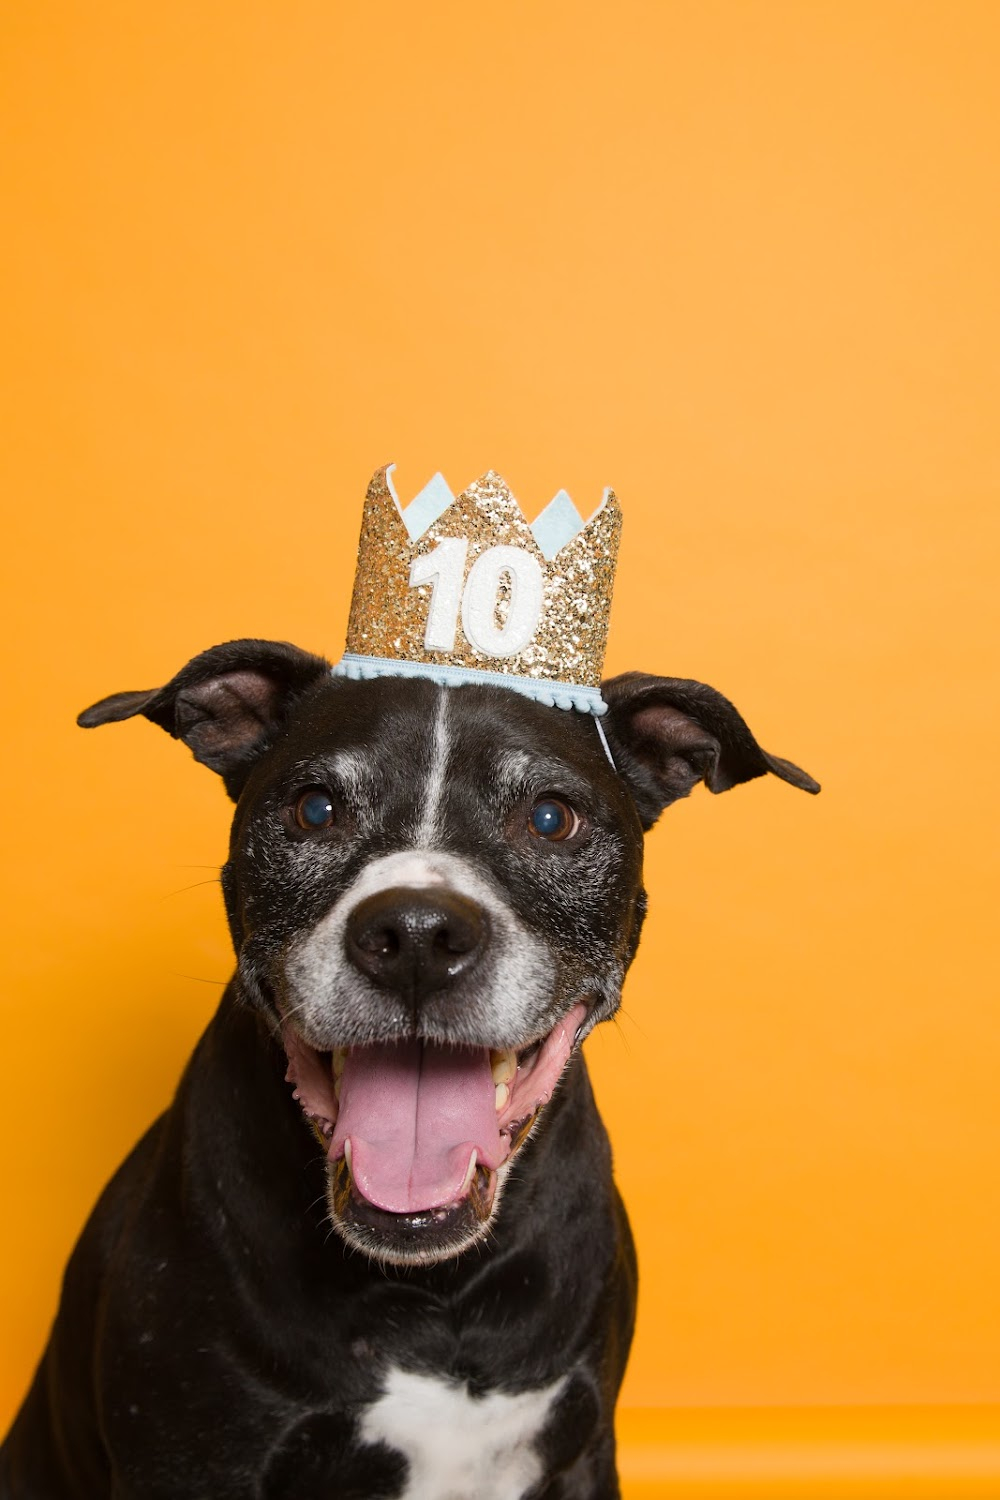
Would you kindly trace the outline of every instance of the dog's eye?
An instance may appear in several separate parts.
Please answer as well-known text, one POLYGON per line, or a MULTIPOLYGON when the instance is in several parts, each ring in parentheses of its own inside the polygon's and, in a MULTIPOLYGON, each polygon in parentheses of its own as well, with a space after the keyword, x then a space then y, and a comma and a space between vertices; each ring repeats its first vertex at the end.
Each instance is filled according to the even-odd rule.
POLYGON ((529 816, 528 823, 530 831, 537 836, 550 841, 561 841, 570 837, 580 828, 580 818, 565 802, 552 798, 546 798, 535 803, 529 816))
POLYGON ((295 803, 294 812, 295 821, 300 828, 306 831, 315 831, 329 828, 334 822, 334 806, 329 792, 322 788, 316 787, 302 792, 295 803))

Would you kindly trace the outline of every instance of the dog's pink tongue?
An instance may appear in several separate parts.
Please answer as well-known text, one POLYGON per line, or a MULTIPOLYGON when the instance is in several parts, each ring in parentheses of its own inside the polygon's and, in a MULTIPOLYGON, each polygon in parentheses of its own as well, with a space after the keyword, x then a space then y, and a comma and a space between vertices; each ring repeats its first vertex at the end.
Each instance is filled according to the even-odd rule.
POLYGON ((495 1170, 506 1154, 499 1132, 489 1052, 486 1048, 451 1048, 415 1040, 350 1049, 341 1081, 340 1105, 330 1152, 331 1160, 342 1156, 349 1140, 351 1176, 358 1191, 373 1205, 392 1212, 411 1213, 441 1206, 462 1197, 473 1149, 478 1162, 495 1170))

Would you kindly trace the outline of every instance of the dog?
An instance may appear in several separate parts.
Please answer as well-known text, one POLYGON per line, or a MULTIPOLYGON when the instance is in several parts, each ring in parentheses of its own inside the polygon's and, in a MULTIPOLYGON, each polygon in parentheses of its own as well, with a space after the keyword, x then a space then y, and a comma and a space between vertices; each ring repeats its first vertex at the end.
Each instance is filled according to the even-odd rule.
POLYGON ((442 687, 418 678, 336 679, 327 661, 287 644, 247 640, 217 646, 196 657, 162 689, 106 697, 79 716, 85 728, 145 715, 221 776, 236 809, 222 884, 238 967, 166 1113, 156 1121, 106 1188, 71 1258, 50 1343, 0 1458, 2 1500, 363 1500, 609 1500, 618 1495, 612 1415, 631 1340, 636 1302, 636 1256, 579 1044, 614 1012, 643 927, 642 840, 663 809, 702 781, 715 793, 768 773, 812 793, 819 786, 796 766, 764 752, 730 702, 699 682, 630 673, 605 682, 604 744, 590 715, 547 707, 499 686, 442 687))

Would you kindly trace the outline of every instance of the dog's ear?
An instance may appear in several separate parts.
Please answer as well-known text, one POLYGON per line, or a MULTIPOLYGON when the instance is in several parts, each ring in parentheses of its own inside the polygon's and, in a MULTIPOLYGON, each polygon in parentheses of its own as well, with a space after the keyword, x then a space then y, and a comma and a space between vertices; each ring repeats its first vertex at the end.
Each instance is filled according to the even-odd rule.
POLYGON ((667 805, 688 794, 700 780, 715 794, 754 778, 770 773, 813 795, 821 790, 819 784, 797 766, 762 750, 736 708, 713 688, 692 680, 664 678, 633 672, 605 681, 601 692, 610 709, 602 723, 608 734, 619 771, 631 789, 644 829, 650 828, 667 805))
POLYGON ((288 644, 248 639, 215 646, 191 660, 167 685, 159 689, 125 692, 106 697, 80 713, 77 723, 86 729, 143 715, 189 746, 195 757, 222 776, 230 796, 236 800, 253 762, 285 721, 292 703, 307 687, 331 670, 328 662, 288 644))

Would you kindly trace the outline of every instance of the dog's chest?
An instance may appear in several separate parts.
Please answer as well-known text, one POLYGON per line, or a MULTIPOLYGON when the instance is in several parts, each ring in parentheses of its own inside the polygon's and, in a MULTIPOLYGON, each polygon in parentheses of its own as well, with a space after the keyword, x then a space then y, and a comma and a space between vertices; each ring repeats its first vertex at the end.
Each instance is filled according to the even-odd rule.
POLYGON ((381 1397, 362 1414, 359 1432, 364 1443, 382 1442, 408 1459, 407 1479, 399 1500, 518 1500, 542 1478, 542 1464, 535 1444, 566 1378, 543 1388, 514 1395, 495 1393, 473 1398, 462 1385, 393 1368, 388 1374, 381 1397))

